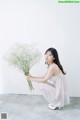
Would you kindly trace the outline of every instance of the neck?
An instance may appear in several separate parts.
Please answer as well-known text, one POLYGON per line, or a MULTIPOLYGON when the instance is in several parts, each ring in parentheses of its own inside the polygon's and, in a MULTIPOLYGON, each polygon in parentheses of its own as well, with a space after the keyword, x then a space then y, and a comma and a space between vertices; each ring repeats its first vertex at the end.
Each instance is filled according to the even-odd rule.
POLYGON ((49 66, 53 64, 54 64, 54 62, 52 63, 48 63, 49 66))

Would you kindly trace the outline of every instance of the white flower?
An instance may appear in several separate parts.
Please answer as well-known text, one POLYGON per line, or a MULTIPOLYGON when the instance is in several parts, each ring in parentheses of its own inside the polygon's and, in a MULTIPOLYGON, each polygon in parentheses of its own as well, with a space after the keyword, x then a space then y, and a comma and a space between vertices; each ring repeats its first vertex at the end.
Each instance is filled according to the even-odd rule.
MULTIPOLYGON (((18 44, 20 43, 16 44, 10 48, 12 49, 8 51, 11 53, 7 54, 7 56, 5 56, 5 58, 11 66, 12 65, 13 65, 23 71, 25 75, 28 75, 29 73, 30 68, 40 60, 41 56, 41 54, 38 49, 35 48, 34 45, 24 44, 18 44)), ((31 81, 28 81, 28 83, 31 91, 33 88, 31 81)))

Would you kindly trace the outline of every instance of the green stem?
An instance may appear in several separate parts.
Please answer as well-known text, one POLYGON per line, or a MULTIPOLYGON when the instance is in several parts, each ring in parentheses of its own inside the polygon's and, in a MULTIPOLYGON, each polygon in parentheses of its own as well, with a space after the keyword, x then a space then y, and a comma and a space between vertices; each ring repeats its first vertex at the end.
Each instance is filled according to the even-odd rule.
MULTIPOLYGON (((27 80, 29 87, 30 91, 34 90, 33 86, 31 81, 27 80)), ((27 75, 29 74, 25 72, 25 75, 27 75)))

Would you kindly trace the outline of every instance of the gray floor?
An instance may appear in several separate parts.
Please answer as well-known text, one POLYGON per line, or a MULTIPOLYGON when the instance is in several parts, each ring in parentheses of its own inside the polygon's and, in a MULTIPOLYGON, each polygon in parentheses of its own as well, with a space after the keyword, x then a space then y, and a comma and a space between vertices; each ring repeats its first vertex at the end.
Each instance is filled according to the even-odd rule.
POLYGON ((47 103, 43 97, 44 96, 38 95, 39 96, 35 95, 25 95, 21 94, 23 95, 17 94, 19 95, 15 94, 8 94, 4 95, 0 95, 0 120, 2 120, 2 117, 6 117, 1 115, 3 115, 3 113, 7 113, 7 118, 3 119, 6 120, 6 119, 9 120, 46 120, 44 119, 49 120, 80 120, 80 98, 71 98, 71 104, 64 107, 63 109, 59 110, 50 110, 47 105, 47 103))

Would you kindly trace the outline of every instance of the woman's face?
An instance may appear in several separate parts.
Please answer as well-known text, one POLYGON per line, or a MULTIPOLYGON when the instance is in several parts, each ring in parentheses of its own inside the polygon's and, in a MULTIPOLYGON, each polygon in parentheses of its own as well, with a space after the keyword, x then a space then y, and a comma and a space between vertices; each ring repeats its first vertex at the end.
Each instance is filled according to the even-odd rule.
POLYGON ((46 52, 44 58, 45 56, 45 62, 48 64, 52 64, 54 60, 54 58, 50 51, 48 51, 46 52))

